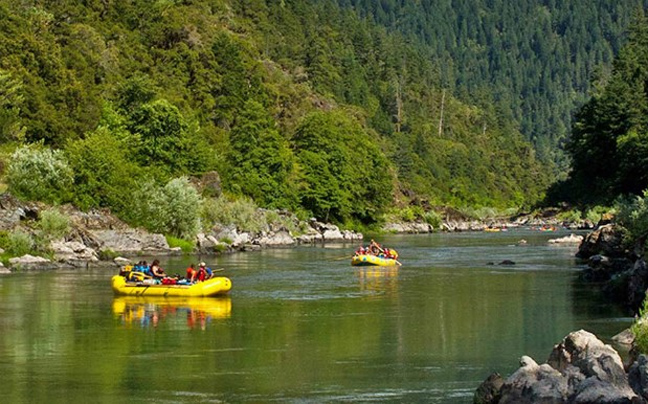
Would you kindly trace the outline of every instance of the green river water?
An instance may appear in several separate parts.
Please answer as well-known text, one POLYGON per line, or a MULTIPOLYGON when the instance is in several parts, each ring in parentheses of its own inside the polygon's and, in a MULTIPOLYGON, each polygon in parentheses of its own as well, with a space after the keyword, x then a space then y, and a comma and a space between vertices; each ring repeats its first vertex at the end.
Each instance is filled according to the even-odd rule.
POLYGON ((632 323, 626 313, 604 301, 595 290, 577 282, 578 264, 574 259, 575 247, 549 246, 547 239, 567 235, 518 230, 506 232, 384 236, 377 240, 400 251, 402 268, 351 268, 350 255, 356 245, 333 244, 232 254, 219 257, 177 257, 161 260, 168 273, 182 273, 189 263, 204 260, 234 282, 230 297, 195 301, 126 299, 113 297, 108 280, 117 270, 77 269, 0 276, 0 403, 471 403, 474 390, 493 370, 507 376, 518 367, 519 356, 528 355, 544 363, 554 345, 569 332, 582 328, 593 332, 606 341, 632 323), (487 265, 507 259, 517 263, 513 266, 487 265), (515 245, 522 238, 529 242, 523 246, 515 245))

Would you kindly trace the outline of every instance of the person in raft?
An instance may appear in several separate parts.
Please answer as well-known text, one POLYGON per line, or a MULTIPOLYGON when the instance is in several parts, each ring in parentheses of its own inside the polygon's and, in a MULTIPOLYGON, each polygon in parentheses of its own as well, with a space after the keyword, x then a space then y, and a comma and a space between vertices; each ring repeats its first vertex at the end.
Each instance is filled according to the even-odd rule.
POLYGON ((152 263, 150 267, 150 272, 153 277, 157 279, 161 279, 166 277, 166 274, 160 265, 159 260, 155 259, 152 263))
POLYGON ((196 280, 198 274, 198 270, 195 269, 195 266, 192 262, 189 267, 186 270, 186 280, 187 280, 192 283, 196 280))
POLYGON ((206 262, 202 262, 199 264, 198 273, 198 281, 203 281, 209 279, 213 277, 213 272, 210 267, 206 267, 206 262))

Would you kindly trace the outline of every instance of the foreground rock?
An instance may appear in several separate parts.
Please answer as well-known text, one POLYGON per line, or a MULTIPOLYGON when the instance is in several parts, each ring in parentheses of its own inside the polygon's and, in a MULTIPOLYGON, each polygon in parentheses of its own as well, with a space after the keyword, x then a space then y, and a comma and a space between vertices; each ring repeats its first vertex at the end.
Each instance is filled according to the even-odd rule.
POLYGON ((539 365, 531 357, 523 356, 520 362, 520 368, 505 380, 497 374, 490 375, 475 392, 474 403, 487 404, 531 403, 575 404, 580 403, 600 404, 623 403, 646 403, 644 392, 648 392, 648 374, 646 366, 648 361, 642 354, 627 374, 624 369, 620 355, 611 347, 603 343, 595 335, 583 330, 569 333, 552 351, 546 363, 539 365))

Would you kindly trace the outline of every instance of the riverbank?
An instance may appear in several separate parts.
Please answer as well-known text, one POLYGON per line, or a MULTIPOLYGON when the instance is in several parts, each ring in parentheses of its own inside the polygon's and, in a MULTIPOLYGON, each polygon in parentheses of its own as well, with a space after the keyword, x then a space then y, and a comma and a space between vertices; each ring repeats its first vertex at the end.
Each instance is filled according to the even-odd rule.
MULTIPOLYGON (((68 205, 55 208, 69 222, 65 234, 38 246, 38 252, 9 257, 5 253, 3 261, 5 265, 0 266, 0 274, 17 271, 46 270, 70 267, 90 267, 122 265, 131 258, 143 255, 175 255, 184 253, 181 248, 171 246, 165 236, 130 227, 109 212, 100 210, 84 212, 68 205)), ((204 255, 215 255, 238 251, 253 251, 266 248, 289 247, 298 245, 337 242, 357 242, 365 239, 362 233, 341 229, 333 224, 320 222, 314 219, 307 222, 301 221, 294 215, 285 211, 275 211, 276 221, 266 225, 258 231, 241 231, 237 225, 215 225, 207 232, 199 233, 193 241, 194 253, 204 255)), ((504 230, 520 227, 568 227, 574 229, 594 226, 590 222, 569 223, 558 220, 555 216, 545 215, 539 216, 523 215, 510 219, 490 219, 482 221, 465 217, 453 210, 441 211, 442 220, 436 228, 426 222, 395 222, 386 224, 381 231, 388 233, 429 233, 437 231, 459 232, 464 231, 482 231, 488 229, 504 230)), ((24 202, 5 193, 0 196, 0 230, 7 233, 19 231, 36 240, 43 213, 52 207, 40 203, 24 202)))

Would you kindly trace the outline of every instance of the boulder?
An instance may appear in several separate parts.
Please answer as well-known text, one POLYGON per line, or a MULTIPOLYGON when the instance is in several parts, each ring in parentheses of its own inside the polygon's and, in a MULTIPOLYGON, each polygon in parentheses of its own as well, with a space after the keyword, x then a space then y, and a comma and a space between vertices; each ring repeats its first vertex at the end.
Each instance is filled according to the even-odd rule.
POLYGON ((99 261, 97 254, 95 250, 79 242, 73 241, 66 242, 64 241, 57 241, 50 243, 50 247, 54 254, 55 261, 69 263, 77 261, 90 262, 94 262, 99 261))
POLYGON ((235 225, 228 225, 230 226, 219 227, 215 227, 212 231, 212 236, 219 240, 224 242, 228 242, 232 247, 238 248, 243 245, 251 243, 252 238, 250 233, 244 232, 239 232, 235 225))
POLYGON ((288 230, 284 229, 276 232, 271 232, 255 240, 255 244, 263 246, 289 246, 295 244, 295 240, 292 236, 288 230))
POLYGON ((105 250, 110 250, 115 252, 136 254, 143 252, 169 252, 170 248, 164 236, 165 235, 149 233, 141 230, 131 229, 123 230, 90 230, 89 232, 93 238, 98 244, 98 249, 105 250))
POLYGON ((520 360, 521 367, 506 380, 501 389, 501 397, 498 404, 535 403, 561 403, 565 402, 569 392, 567 380, 561 373, 547 364, 539 365, 530 357, 524 356, 520 360))
POLYGON ((494 372, 479 386, 474 395, 473 402, 476 404, 496 404, 499 402, 501 395, 501 389, 504 383, 504 380, 498 372, 494 372))
POLYGON ((306 233, 297 237, 297 241, 301 244, 314 244, 314 243, 323 241, 323 237, 321 233, 318 232, 315 228, 309 227, 306 233))
POLYGON ((623 257, 627 254, 622 244, 623 236, 623 231, 621 227, 613 224, 609 224, 600 227, 586 236, 580 245, 576 257, 583 259, 587 259, 594 255, 600 254, 605 256, 617 258, 623 257))
POLYGON ((412 234, 425 233, 429 233, 433 231, 433 227, 427 223, 421 222, 399 222, 395 223, 389 223, 383 226, 383 230, 387 232, 398 233, 408 233, 412 234))
POLYGON ((498 384, 492 381, 492 375, 480 386, 475 395, 475 402, 507 404, 514 403, 587 403, 591 404, 634 403, 644 402, 636 393, 645 394, 648 378, 645 360, 632 368, 630 377, 626 374, 619 354, 611 347, 605 344, 589 332, 581 330, 571 333, 555 346, 546 364, 539 365, 531 358, 525 356, 521 360, 521 367, 502 383, 498 390, 498 384), (489 401, 483 398, 494 398, 489 401))
POLYGON ((644 400, 648 400, 648 357, 645 355, 640 355, 637 359, 630 367, 628 373, 628 377, 629 383, 635 393, 642 397, 644 400))

